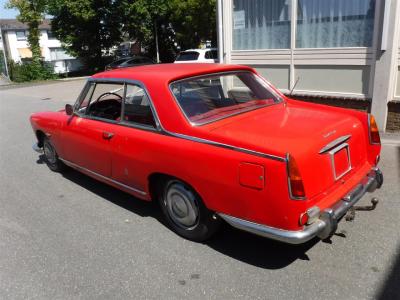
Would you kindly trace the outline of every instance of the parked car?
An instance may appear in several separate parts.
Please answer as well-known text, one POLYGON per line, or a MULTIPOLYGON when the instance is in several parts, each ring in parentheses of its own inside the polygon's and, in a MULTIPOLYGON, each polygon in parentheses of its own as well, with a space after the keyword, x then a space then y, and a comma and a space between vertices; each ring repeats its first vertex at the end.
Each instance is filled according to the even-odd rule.
POLYGON ((141 56, 136 56, 132 57, 128 57, 119 59, 107 65, 106 64, 105 70, 109 70, 123 68, 138 66, 143 65, 154 64, 154 62, 149 58, 141 56))
POLYGON ((323 239, 335 233, 337 223, 364 194, 381 187, 384 178, 377 166, 381 148, 378 128, 372 115, 362 112, 292 100, 285 96, 249 67, 217 64, 163 64, 104 72, 91 76, 73 107, 68 103, 63 111, 34 113, 30 119, 37 141, 33 149, 44 154, 44 159, 51 170, 62 171, 68 166, 146 201, 157 200, 170 227, 181 236, 196 241, 204 241, 216 231, 221 220, 225 220, 234 227, 262 236, 293 244, 303 243, 317 236, 323 239))
POLYGON ((216 48, 211 48, 207 49, 191 49, 183 51, 179 54, 175 61, 175 63, 217 63, 218 61, 218 53, 216 48))

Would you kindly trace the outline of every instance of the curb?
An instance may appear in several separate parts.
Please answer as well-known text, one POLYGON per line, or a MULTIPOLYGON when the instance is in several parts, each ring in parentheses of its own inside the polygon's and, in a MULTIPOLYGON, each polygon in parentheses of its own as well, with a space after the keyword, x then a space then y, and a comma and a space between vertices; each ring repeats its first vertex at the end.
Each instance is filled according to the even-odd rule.
POLYGON ((83 76, 81 77, 77 77, 63 78, 51 80, 38 81, 34 82, 18 83, 13 83, 5 85, 0 85, 0 90, 5 90, 17 88, 31 87, 36 86, 54 84, 71 81, 79 80, 83 80, 88 78, 91 76, 83 76))

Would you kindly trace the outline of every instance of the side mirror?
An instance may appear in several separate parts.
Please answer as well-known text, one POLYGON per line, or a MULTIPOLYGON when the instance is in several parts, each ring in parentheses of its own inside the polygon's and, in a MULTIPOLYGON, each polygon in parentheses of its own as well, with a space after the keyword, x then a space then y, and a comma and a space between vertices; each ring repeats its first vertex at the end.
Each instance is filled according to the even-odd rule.
POLYGON ((65 107, 65 111, 67 115, 72 115, 73 113, 73 106, 69 104, 66 104, 65 107))

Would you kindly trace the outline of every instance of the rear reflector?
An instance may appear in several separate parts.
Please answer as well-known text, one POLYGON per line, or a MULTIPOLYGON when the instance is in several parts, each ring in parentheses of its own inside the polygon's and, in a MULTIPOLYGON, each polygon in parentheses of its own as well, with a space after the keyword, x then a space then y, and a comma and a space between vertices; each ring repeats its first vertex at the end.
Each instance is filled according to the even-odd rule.
POLYGON ((292 199, 296 199, 301 200, 305 199, 305 193, 302 179, 296 162, 294 158, 289 154, 287 154, 287 165, 288 177, 288 181, 290 196, 292 199))
POLYGON ((370 114, 369 117, 369 127, 370 143, 373 144, 381 144, 379 132, 379 130, 375 120, 374 116, 370 114))
POLYGON ((310 208, 309 207, 305 213, 301 214, 299 219, 299 223, 301 226, 308 225, 312 224, 313 223, 319 218, 320 214, 320 210, 318 206, 314 206, 310 208))

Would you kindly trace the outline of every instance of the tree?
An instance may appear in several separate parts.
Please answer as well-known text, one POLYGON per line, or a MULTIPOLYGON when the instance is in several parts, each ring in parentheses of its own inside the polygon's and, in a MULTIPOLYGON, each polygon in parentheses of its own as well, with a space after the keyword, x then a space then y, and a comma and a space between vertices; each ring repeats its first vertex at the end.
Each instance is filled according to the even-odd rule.
POLYGON ((216 39, 216 0, 138 0, 134 1, 121 1, 121 11, 125 11, 124 28, 130 37, 138 38, 148 50, 148 52, 154 56, 155 46, 155 33, 157 32, 159 43, 160 56, 162 61, 173 61, 178 47, 182 49, 197 48, 202 41, 211 40, 215 45, 216 39))
POLYGON ((69 53, 82 59, 87 66, 94 70, 101 68, 103 64, 103 57, 105 52, 120 43, 125 37, 129 40, 138 40, 146 50, 147 55, 155 57, 156 51, 155 41, 157 34, 161 61, 166 62, 173 61, 179 46, 183 49, 198 47, 201 41, 209 40, 216 41, 216 27, 215 12, 216 0, 48 0, 48 13, 53 16, 52 23, 52 29, 55 35, 62 41, 64 46, 69 53))
POLYGON ((216 39, 217 35, 216 28, 216 0, 187 0, 185 1, 175 0, 170 2, 171 8, 171 15, 170 19, 173 27, 176 33, 176 41, 183 50, 190 48, 197 48, 201 42, 207 41, 211 41, 212 45, 216 45, 216 39))
POLYGON ((29 33, 27 40, 28 40, 29 47, 32 53, 32 63, 36 64, 40 64, 41 56, 41 52, 39 43, 40 35, 39 26, 42 22, 44 20, 46 7, 46 0, 10 0, 6 5, 7 8, 15 8, 19 11, 19 15, 17 16, 17 20, 28 25, 28 29, 29 33))
POLYGON ((175 51, 175 47, 172 38, 174 34, 169 25, 168 21, 171 10, 170 1, 166 0, 137 0, 135 1, 125 1, 121 2, 121 11, 125 11, 123 21, 124 26, 123 29, 129 37, 131 39, 138 39, 146 50, 147 54, 153 57, 156 57, 156 43, 155 39, 157 34, 160 55, 161 61, 166 62, 173 60, 175 51))
POLYGON ((118 10, 121 6, 119 0, 48 0, 49 4, 48 9, 49 14, 53 15, 52 23, 52 29, 54 33, 63 43, 64 47, 69 53, 82 59, 85 65, 92 71, 96 71, 104 66, 104 54, 114 46, 116 46, 121 40, 121 26, 123 12, 118 10))

